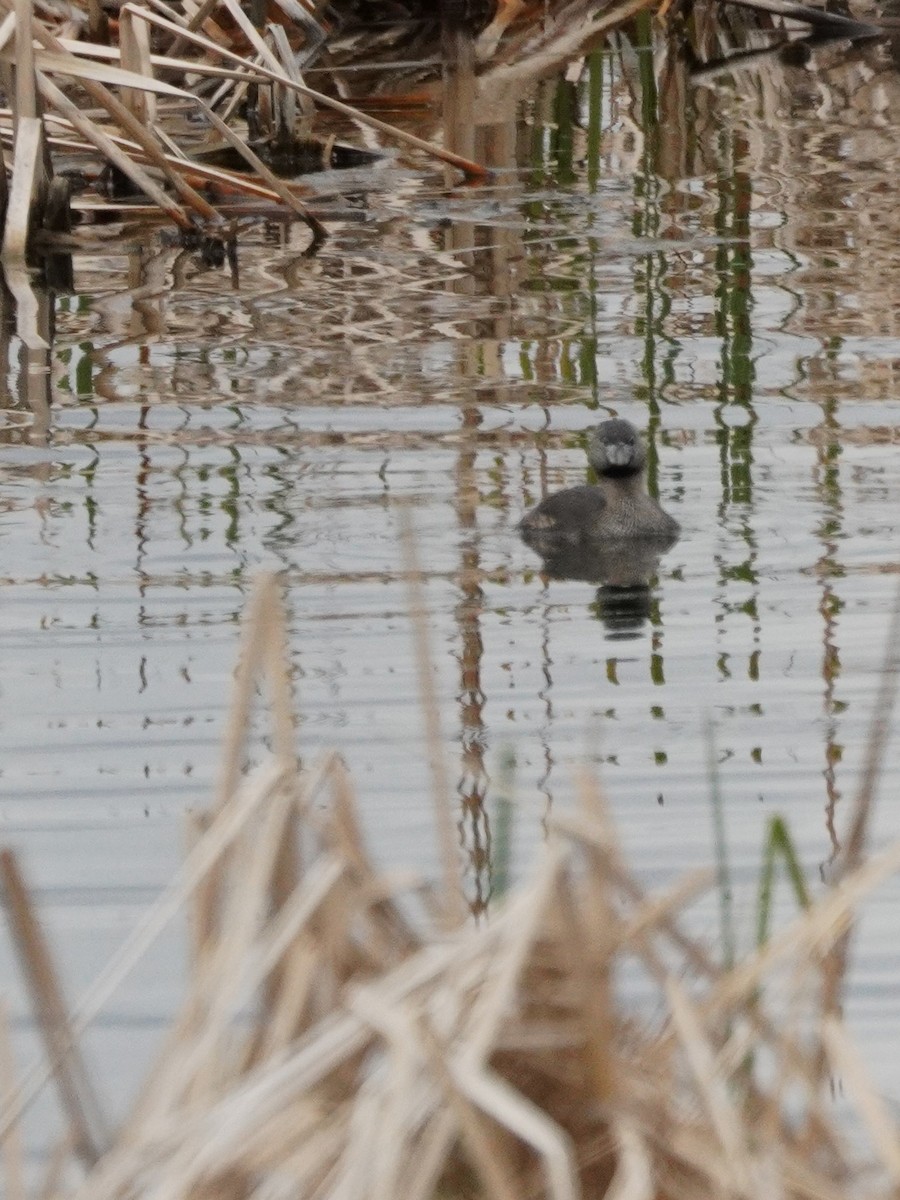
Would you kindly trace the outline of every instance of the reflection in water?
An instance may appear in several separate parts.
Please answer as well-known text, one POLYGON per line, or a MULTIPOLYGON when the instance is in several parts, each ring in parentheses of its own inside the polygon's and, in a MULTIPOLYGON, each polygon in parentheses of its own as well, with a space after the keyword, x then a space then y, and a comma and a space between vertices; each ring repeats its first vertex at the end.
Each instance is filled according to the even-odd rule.
POLYGON ((550 537, 536 538, 523 531, 523 537, 543 558, 543 573, 551 578, 579 580, 601 584, 591 609, 603 623, 611 637, 621 639, 639 635, 651 611, 651 584, 657 572, 662 555, 674 545, 678 535, 661 540, 649 538, 627 539, 586 539, 575 543, 550 537))
POLYGON ((606 585, 598 589, 597 596, 591 608, 604 625, 611 640, 627 640, 639 636, 647 620, 651 614, 651 593, 649 585, 638 585, 619 587, 606 585))
MULTIPOLYGON (((471 912, 477 919, 487 911, 493 889, 493 834, 486 802, 490 780, 486 756, 490 742, 483 711, 487 700, 482 682, 485 653, 482 624, 485 603, 482 552, 477 532, 480 495, 477 470, 479 435, 483 422, 484 397, 476 389, 484 374, 483 361, 472 351, 485 340, 499 346, 506 336, 506 317, 502 312, 486 321, 463 321, 455 327, 462 340, 453 358, 460 420, 460 440, 455 465, 454 510, 459 537, 458 564, 454 578, 459 597, 454 607, 458 631, 459 690, 457 696, 459 723, 459 837, 465 864, 465 880, 471 912)), ((480 126, 476 118, 475 53, 470 21, 460 11, 446 5, 442 10, 442 104, 444 145, 455 153, 480 160, 493 169, 514 169, 513 144, 501 139, 495 144, 475 145, 480 126)), ((508 293, 508 272, 501 242, 475 222, 460 220, 446 224, 443 247, 464 270, 454 272, 445 287, 450 297, 501 296, 508 293)))
POLYGON ((552 537, 536 537, 525 530, 523 534, 524 540, 541 555, 545 574, 552 578, 580 580, 624 591, 648 586, 656 573, 663 554, 675 544, 677 536, 662 539, 642 538, 585 539, 575 543, 552 537))
MULTIPOLYGON (((857 22, 822 10, 823 24, 830 25, 832 32, 824 31, 799 36, 795 33, 781 33, 765 46, 733 51, 719 57, 703 61, 698 58, 689 42, 683 43, 683 54, 691 69, 691 76, 696 81, 710 81, 719 75, 730 75, 741 69, 759 68, 768 59, 778 59, 783 66, 805 68, 812 66, 815 52, 831 46, 837 46, 845 63, 855 57, 863 58, 867 50, 864 45, 853 51, 854 43, 885 39, 887 34, 870 25, 857 22)), ((815 10, 807 10, 816 15, 815 10)))
POLYGON ((0 401, 11 409, 20 406, 30 411, 30 437, 37 445, 46 440, 50 426, 52 394, 50 382, 50 360, 55 330, 54 294, 44 287, 36 286, 30 272, 19 266, 0 268, 0 368, 11 364, 10 344, 13 339, 18 343, 17 364, 11 370, 0 371, 0 401), (10 374, 19 381, 11 393, 6 390, 10 374))
MULTIPOLYGON (((900 506, 900 255, 896 213, 898 74, 885 47, 857 46, 853 62, 819 45, 810 71, 778 61, 733 70, 726 87, 692 79, 688 63, 645 19, 643 41, 622 34, 562 76, 532 83, 482 70, 464 43, 446 77, 445 140, 495 169, 490 186, 448 188, 444 175, 389 163, 356 181, 359 221, 338 223, 316 260, 303 259, 305 232, 251 230, 241 239, 239 284, 152 241, 74 256, 74 293, 58 298, 34 285, 21 311, 0 291, 0 751, 4 831, 26 851, 50 897, 76 896, 78 912, 51 901, 50 921, 76 926, 80 986, 132 914, 126 911, 162 885, 179 855, 182 811, 207 799, 235 653, 236 617, 259 567, 281 570, 289 588, 303 755, 338 744, 358 779, 370 835, 382 859, 433 867, 425 769, 396 539, 396 503, 415 506, 448 754, 457 781, 458 833, 474 910, 491 903, 496 763, 507 747, 516 755, 515 862, 526 859, 548 809, 570 797, 573 766, 587 755, 602 767, 625 843, 650 876, 708 861, 704 727, 715 718, 730 851, 739 886, 752 886, 765 819, 785 810, 807 867, 833 854, 860 761, 900 555, 894 517, 900 506), (613 411, 648 431, 648 486, 686 530, 676 545, 606 538, 557 544, 516 535, 519 514, 585 476, 579 435, 613 411), (46 349, 28 357, 28 311, 46 349)), ((862 961, 877 1017, 884 1016, 893 951, 874 934, 862 961)), ((719 14, 698 6, 690 27, 704 62, 728 52, 719 14)), ((125 1016, 164 1011, 171 982, 124 996, 125 1016)), ((899 817, 884 807, 878 836, 895 833, 899 817)), ((888 785, 900 777, 897 747, 885 767, 888 785)), ((437 94, 409 121, 433 121, 437 94)))

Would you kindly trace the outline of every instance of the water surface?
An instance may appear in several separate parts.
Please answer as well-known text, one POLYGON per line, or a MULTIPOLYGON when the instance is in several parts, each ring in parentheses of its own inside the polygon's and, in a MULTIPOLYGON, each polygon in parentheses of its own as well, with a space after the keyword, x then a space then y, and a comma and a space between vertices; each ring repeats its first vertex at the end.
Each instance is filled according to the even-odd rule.
MULTIPOLYGON (((601 772, 635 866, 650 885, 711 859, 710 725, 741 917, 739 940, 748 946, 762 837, 772 814, 785 814, 813 882, 835 857, 858 780, 897 586, 900 422, 895 108, 898 86, 889 46, 817 51, 804 67, 772 60, 695 81, 672 43, 648 48, 635 31, 558 77, 531 84, 473 135, 474 154, 497 169, 489 185, 463 188, 422 164, 397 161, 319 186, 349 192, 347 211, 316 258, 306 258, 304 228, 260 227, 241 240, 238 282, 161 243, 75 257, 75 293, 55 296, 48 416, 29 406, 20 344, 7 329, 0 415, 0 818, 3 840, 21 850, 74 996, 88 983, 181 858, 185 813, 206 803, 215 778, 242 608, 261 568, 284 574, 303 755, 338 746, 353 769, 369 836, 380 858, 432 871, 437 865, 399 535, 401 505, 411 505, 426 588, 444 737, 458 796, 458 829, 470 902, 482 908, 491 896, 491 823, 502 756, 515 753, 515 867, 524 873, 554 807, 572 802, 574 768, 586 759, 601 772), (546 577, 515 523, 546 492, 586 480, 583 432, 613 413, 647 431, 652 489, 683 526, 682 539, 662 560, 641 612, 623 623, 596 582, 546 577)), ((900 1012, 892 884, 878 896, 864 925, 850 1012, 880 1084, 899 1097, 900 1012)), ((178 996, 178 939, 169 939, 117 996, 91 1042, 117 1099, 178 996)), ((876 820, 876 842, 900 833, 892 800, 900 759, 890 745, 876 820)), ((26 998, 2 949, 23 1056, 31 1040, 26 998)))

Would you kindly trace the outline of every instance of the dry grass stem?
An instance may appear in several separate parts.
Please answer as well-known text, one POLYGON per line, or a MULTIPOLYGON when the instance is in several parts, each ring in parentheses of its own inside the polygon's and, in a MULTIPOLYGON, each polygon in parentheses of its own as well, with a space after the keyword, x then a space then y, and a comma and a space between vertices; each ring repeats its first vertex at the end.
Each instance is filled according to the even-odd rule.
POLYGON ((31 236, 30 213, 41 204, 46 193, 47 181, 44 163, 44 132, 42 123, 35 117, 23 117, 18 120, 15 135, 12 178, 9 191, 2 248, 2 256, 7 263, 20 269, 24 268, 31 236))
MULTIPOLYGON (((181 229, 188 248, 199 249, 207 266, 233 257, 237 230, 226 197, 237 190, 259 195, 262 185, 279 215, 304 221, 313 235, 306 251, 314 252, 326 236, 325 226, 297 197, 296 189, 279 177, 315 160, 329 165, 337 133, 333 127, 316 128, 333 114, 363 130, 377 156, 378 146, 393 146, 448 166, 471 180, 485 180, 490 172, 474 158, 474 126, 457 142, 444 131, 446 146, 380 119, 369 111, 390 96, 385 74, 377 97, 342 100, 348 58, 376 67, 381 49, 392 42, 346 26, 358 13, 295 0, 273 0, 256 10, 244 0, 192 0, 176 5, 160 0, 115 4, 92 0, 32 4, 27 0, 0 0, 0 62, 16 114, 1 124, 0 136, 15 143, 12 171, 16 201, 4 215, 3 256, 6 262, 34 262, 41 252, 79 249, 83 233, 54 220, 60 204, 47 216, 43 195, 58 147, 42 129, 58 113, 81 112, 76 127, 88 145, 66 146, 80 156, 77 168, 68 160, 57 196, 68 205, 73 181, 101 193, 111 210, 135 216, 142 198, 181 229), (228 148, 247 163, 244 182, 190 170, 192 156, 216 155, 228 148), (303 74, 309 68, 332 74, 321 90, 308 87, 303 74), (198 118, 187 131, 183 117, 188 109, 198 118), (87 92, 94 107, 84 113, 81 92, 87 92), (195 185, 202 181, 217 188, 208 196, 195 185), (325 54, 335 33, 336 53, 325 54), (123 185, 120 171, 139 194, 123 185), (219 80, 210 95, 209 79, 219 80)), ((448 38, 446 21, 425 22, 425 39, 413 34, 413 51, 430 70, 414 80, 393 64, 397 102, 429 109, 441 84, 438 63, 453 74, 463 64, 478 108, 491 110, 517 102, 521 86, 566 62, 575 63, 608 32, 651 4, 651 0, 626 0, 598 11, 585 0, 548 0, 540 18, 532 5, 507 0, 479 37, 475 23, 448 38)), ((256 208, 245 215, 258 220, 271 215, 256 208)), ((396 47, 405 44, 410 32, 400 28, 396 47)))
POLYGON ((15 61, 16 67, 14 104, 18 120, 37 119, 40 115, 34 79, 33 22, 33 7, 30 0, 15 0, 13 11, 15 26, 15 61))
POLYGON ((33 908, 15 856, 11 850, 0 850, 0 873, 5 899, 5 909, 19 960, 29 988, 33 1008, 49 1060, 54 1063, 54 1077, 61 1104, 69 1124, 76 1152, 83 1163, 91 1167, 102 1154, 108 1140, 106 1122, 74 1037, 62 991, 48 946, 33 908))
MULTIPOLYGON (((21 1126, 17 1125, 10 1130, 2 1145, 3 1177, 4 1181, 3 1194, 10 1200, 25 1200, 26 1194, 24 1159, 24 1142, 21 1126)), ((0 1004, 0 1094, 4 1095, 13 1094, 17 1087, 7 1004, 4 1002, 0 1004)))
MULTIPOLYGON (((289 77, 275 60, 274 68, 268 68, 258 62, 254 69, 265 78, 307 97, 311 100, 382 134, 391 140, 421 151, 459 169, 469 177, 478 178, 485 174, 484 168, 472 161, 380 120, 348 104, 296 82, 289 77)), ((193 32, 184 31, 184 37, 208 52, 219 53, 229 61, 241 62, 240 56, 216 46, 207 39, 193 32)), ((177 33, 178 29, 172 22, 143 10, 128 5, 137 15, 161 28, 177 33)))
POLYGON ((859 1114, 863 1119, 882 1164, 895 1188, 900 1186, 900 1142, 897 1137, 896 1125, 883 1098, 876 1091, 842 1024, 831 1015, 822 1021, 822 1038, 834 1073, 843 1079, 846 1088, 854 1097, 859 1114))
MULTIPOLYGON (((888 1200, 900 1185, 898 1121, 873 1087, 844 1026, 822 1010, 821 964, 872 888, 900 867, 900 846, 858 867, 762 948, 727 972, 686 929, 685 911, 705 881, 695 875, 649 896, 630 874, 597 782, 582 777, 576 810, 558 818, 531 880, 477 925, 432 921, 430 911, 446 912, 426 887, 383 870, 367 853, 348 772, 335 754, 305 773, 296 765, 284 618, 275 581, 267 578, 255 592, 245 624, 219 795, 209 813, 195 820, 186 865, 101 976, 70 1022, 60 1010, 53 1022, 66 1030, 64 1049, 50 1041, 50 1065, 31 1072, 7 1099, 0 1120, 7 1139, 38 1086, 70 1069, 71 1044, 166 923, 188 911, 196 931, 184 1000, 134 1107, 79 1183, 70 1167, 78 1145, 67 1145, 45 1193, 54 1200, 464 1200, 468 1197, 634 1200, 699 1200, 712 1195, 753 1200, 834 1200, 849 1195, 888 1200), (264 687, 273 711, 275 761, 242 776, 251 708, 264 687), (840 1076, 873 1151, 865 1161, 834 1113, 816 1064, 821 1055, 840 1076), (619 976, 637 966, 652 995, 645 1010, 629 1005, 619 976)), ((55 1009, 48 984, 35 989, 35 1010, 55 1009)), ((418 624, 424 622, 422 599, 413 592, 418 624)))

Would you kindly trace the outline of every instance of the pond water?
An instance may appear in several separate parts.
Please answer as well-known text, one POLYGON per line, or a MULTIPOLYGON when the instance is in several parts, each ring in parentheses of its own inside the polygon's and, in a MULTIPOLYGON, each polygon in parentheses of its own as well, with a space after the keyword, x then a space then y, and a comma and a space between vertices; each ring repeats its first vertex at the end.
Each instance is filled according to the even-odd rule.
MULTIPOLYGON (((460 847, 472 906, 490 902, 492 815, 503 756, 515 755, 514 864, 524 872, 554 807, 571 803, 577 764, 594 763, 607 786, 631 860, 651 885, 713 859, 709 755, 716 761, 745 946, 750 943, 754 889, 768 819, 785 815, 812 883, 835 857, 859 779, 900 571, 900 382, 897 78, 890 45, 826 47, 693 78, 674 43, 645 44, 637 33, 616 40, 561 74, 482 103, 469 150, 497 171, 487 185, 459 187, 417 160, 316 180, 336 200, 328 243, 308 259, 304 227, 259 227, 241 239, 238 281, 167 246, 152 232, 75 259, 75 292, 54 297, 49 417, 28 405, 20 346, 7 321, 0 415, 0 834, 21 852, 74 997, 85 987, 181 859, 185 812, 206 803, 215 779, 242 609, 261 568, 284 573, 303 755, 338 746, 355 775, 365 823, 379 858, 434 872, 436 853, 399 533, 401 508, 411 511, 423 570, 446 751, 458 790, 460 847), (586 479, 583 432, 612 413, 647 432, 651 487, 684 530, 643 597, 625 612, 597 581, 549 578, 515 531, 520 516, 545 493, 586 479)), ((892 883, 870 904, 858 949, 849 1011, 879 1084, 900 1098, 900 981, 892 883)), ((114 1097, 128 1087, 179 993, 177 945, 165 941, 114 1000, 92 1041, 114 1097)), ((900 836, 898 746, 888 746, 873 839, 900 836)), ((2 958, 23 1059, 32 1043, 27 1004, 6 946, 2 958)), ((472 123, 454 110, 445 136, 472 123)))

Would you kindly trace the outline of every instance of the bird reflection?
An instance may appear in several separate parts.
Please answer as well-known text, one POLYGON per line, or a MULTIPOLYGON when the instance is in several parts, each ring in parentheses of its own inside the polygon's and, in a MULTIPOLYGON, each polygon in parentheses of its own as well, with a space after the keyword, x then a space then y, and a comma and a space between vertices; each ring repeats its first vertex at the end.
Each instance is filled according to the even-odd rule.
POLYGON ((651 612, 651 586, 663 554, 677 542, 677 533, 661 538, 624 538, 612 539, 584 538, 575 543, 546 534, 541 535, 521 526, 522 539, 543 558, 543 573, 551 578, 580 580, 600 585, 592 609, 612 638, 638 637, 651 612))
POLYGON ((524 517, 518 528, 524 541, 542 557, 544 573, 553 578, 577 579, 600 585, 593 609, 612 637, 625 638, 638 636, 650 613, 650 586, 663 554, 677 541, 680 526, 646 492, 644 448, 636 429, 624 420, 614 419, 603 423, 592 433, 588 446, 589 459, 599 483, 565 489, 547 497, 524 517))

